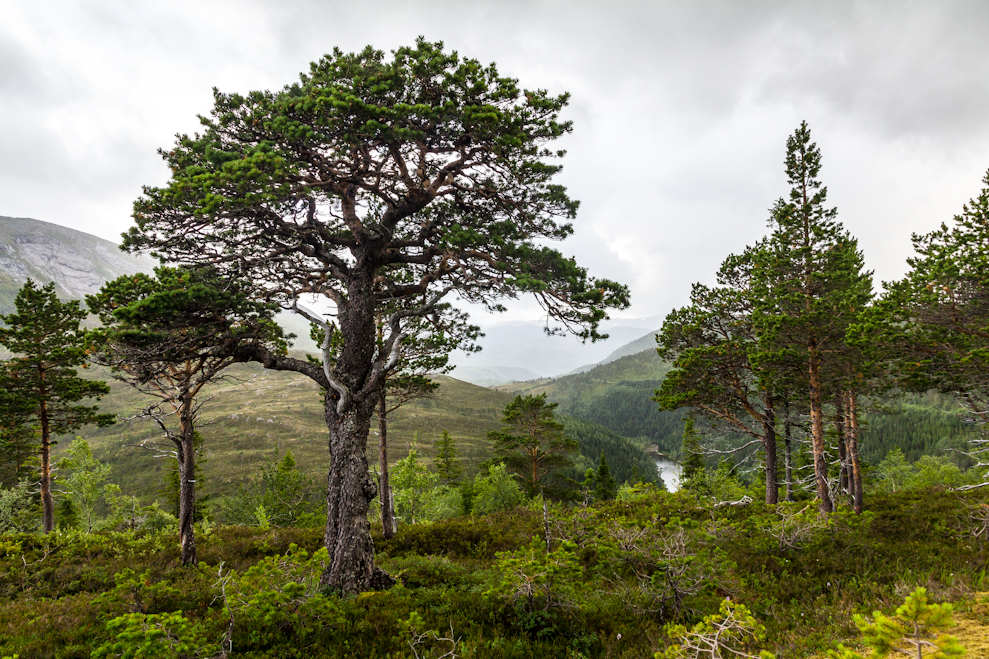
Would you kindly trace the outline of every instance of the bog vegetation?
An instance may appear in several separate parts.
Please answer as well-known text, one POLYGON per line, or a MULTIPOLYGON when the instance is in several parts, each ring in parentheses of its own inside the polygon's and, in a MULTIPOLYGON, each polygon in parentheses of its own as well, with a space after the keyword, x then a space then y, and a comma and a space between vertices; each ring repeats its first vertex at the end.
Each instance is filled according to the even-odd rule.
MULTIPOLYGON (((377 50, 327 55, 296 83, 276 93, 217 94, 202 131, 161 152, 173 174, 166 186, 143 190, 124 248, 152 251, 170 263, 154 274, 120 277, 86 300, 100 327, 84 330, 82 306, 28 280, 0 331, 0 469, 0 656, 9 657, 754 657, 962 656, 988 656, 989 442, 989 273, 981 247, 989 241, 989 184, 948 224, 915 240, 908 274, 876 294, 862 252, 827 201, 820 153, 805 122, 787 140, 784 164, 791 190, 771 206, 768 235, 724 259, 714 286, 694 285, 689 305, 670 313, 657 336, 657 354, 628 356, 594 371, 504 393, 470 393, 451 404, 447 356, 452 349, 475 350, 479 329, 447 301, 452 294, 499 311, 501 299, 531 294, 547 312, 547 329, 596 341, 607 311, 628 306, 628 288, 590 274, 544 242, 568 237, 578 204, 554 180, 563 153, 549 147, 572 128, 561 116, 569 96, 522 89, 496 71, 422 40, 387 57, 377 50), (318 423, 330 452, 284 443, 236 474, 213 468, 237 451, 214 451, 223 432, 204 423, 203 407, 233 394, 228 382, 250 365, 306 378, 281 414, 318 423), (128 442, 138 417, 158 430, 128 450, 169 465, 161 474, 109 465, 122 457, 72 434, 88 425, 128 442), (310 319, 318 355, 292 354, 272 315, 281 306, 310 319), (411 409, 448 412, 396 451, 388 430, 411 409), (683 463, 678 491, 668 493, 656 475, 655 447, 683 463), (300 303, 304 293, 327 297, 332 311, 318 314, 300 303), (76 370, 102 364, 115 388, 76 370), (114 427, 113 405, 132 414, 114 427)), ((261 388, 223 423, 265 402, 261 388)))

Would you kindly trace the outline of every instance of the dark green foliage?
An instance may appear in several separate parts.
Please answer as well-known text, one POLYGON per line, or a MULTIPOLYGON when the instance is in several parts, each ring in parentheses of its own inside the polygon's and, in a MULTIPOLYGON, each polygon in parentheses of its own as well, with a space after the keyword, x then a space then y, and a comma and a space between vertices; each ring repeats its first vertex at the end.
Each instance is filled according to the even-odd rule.
MULTIPOLYGON (((318 529, 259 530, 224 526, 200 538, 200 566, 180 567, 174 538, 116 533, 73 537, 22 535, 0 537, 0 656, 43 657, 85 657, 106 642, 130 642, 119 632, 128 627, 139 640, 156 621, 170 620, 203 649, 219 644, 230 620, 219 587, 221 577, 235 618, 233 641, 239 657, 409 657, 413 629, 461 639, 463 653, 492 659, 626 656, 643 657, 664 649, 664 623, 676 621, 690 628, 726 600, 743 603, 766 628, 765 648, 782 657, 808 657, 859 637, 851 613, 885 610, 921 583, 936 600, 949 593, 985 589, 989 546, 961 535, 969 506, 982 500, 972 492, 961 496, 927 491, 872 498, 864 516, 836 513, 827 526, 809 530, 796 550, 781 551, 772 531, 788 524, 780 510, 795 520, 807 504, 713 509, 697 505, 690 497, 646 490, 633 499, 570 509, 551 505, 555 545, 545 553, 540 512, 522 509, 474 519, 464 518, 401 529, 391 541, 376 539, 379 561, 402 582, 388 591, 346 598, 317 589, 316 582, 324 558, 318 529), (523 574, 533 579, 532 598, 519 589, 523 574), (677 592, 683 597, 677 614, 677 592)), ((429 634, 417 651, 450 649, 429 634)), ((817 523, 817 516, 804 510, 804 519, 817 523)))
POLYGON ((448 432, 444 430, 439 440, 434 443, 435 456, 433 460, 434 471, 439 475, 442 484, 446 485, 450 485, 458 481, 463 471, 463 467, 456 461, 457 450, 455 441, 448 432))
POLYGON ((619 483, 631 482, 636 473, 641 480, 653 483, 660 483, 655 459, 644 452, 642 445, 596 424, 567 417, 562 417, 566 435, 576 441, 581 456, 574 468, 568 471, 566 475, 575 480, 582 480, 586 470, 595 466, 595 459, 603 455, 607 461, 614 478, 619 483))
POLYGON ((702 471, 705 467, 704 457, 701 448, 697 432, 694 426, 694 419, 688 416, 685 420, 681 453, 681 478, 685 481, 692 479, 698 472, 702 471))
POLYGON ((106 383, 78 378, 76 367, 85 367, 88 349, 92 346, 92 335, 79 327, 86 315, 78 301, 60 302, 54 292, 54 283, 39 287, 30 279, 21 289, 16 298, 17 312, 0 318, 5 327, 0 327, 0 344, 14 354, 9 360, 0 363, 0 382, 4 386, 1 400, 4 428, 13 428, 30 423, 39 423, 40 409, 43 402, 47 408, 48 431, 53 435, 67 434, 86 424, 108 425, 114 421, 112 415, 98 415, 95 406, 71 405, 81 400, 106 394, 108 390, 106 383))
POLYGON ((555 418, 556 403, 547 403, 546 394, 518 396, 506 406, 503 416, 504 427, 500 430, 489 433, 489 437, 493 442, 493 450, 496 460, 504 462, 520 481, 529 496, 534 496, 554 487, 554 472, 572 464, 571 455, 577 451, 579 443, 564 433, 564 424, 555 418))
POLYGON ((269 462, 260 469, 260 473, 248 483, 242 486, 236 495, 222 502, 218 511, 226 523, 249 526, 272 527, 287 527, 311 525, 319 522, 314 512, 318 507, 315 502, 317 498, 313 481, 299 472, 291 449, 277 463, 269 462))
POLYGON ((98 413, 96 406, 76 404, 88 398, 98 398, 110 391, 104 382, 79 378, 76 367, 86 366, 87 353, 92 345, 92 334, 81 328, 80 323, 86 316, 78 301, 61 303, 55 294, 54 283, 40 287, 28 279, 15 298, 16 313, 0 317, 0 344, 14 354, 10 359, 0 364, 0 385, 4 386, 0 399, 0 437, 13 452, 0 459, 14 461, 5 471, 15 476, 23 472, 29 425, 40 457, 40 484, 44 518, 43 527, 46 532, 54 530, 54 502, 52 496, 50 454, 54 436, 70 433, 87 424, 106 426, 115 422, 113 415, 98 413))
POLYGON ((651 399, 670 366, 661 360, 653 349, 643 352, 626 356, 582 373, 560 377, 553 381, 548 400, 560 403, 559 410, 561 414, 599 425, 625 437, 646 437, 657 444, 661 452, 674 456, 679 451, 683 411, 659 411, 651 399))
POLYGON ((601 453, 599 464, 594 473, 594 496, 597 501, 604 501, 614 499, 617 493, 617 484, 615 480, 612 476, 604 453, 601 453))

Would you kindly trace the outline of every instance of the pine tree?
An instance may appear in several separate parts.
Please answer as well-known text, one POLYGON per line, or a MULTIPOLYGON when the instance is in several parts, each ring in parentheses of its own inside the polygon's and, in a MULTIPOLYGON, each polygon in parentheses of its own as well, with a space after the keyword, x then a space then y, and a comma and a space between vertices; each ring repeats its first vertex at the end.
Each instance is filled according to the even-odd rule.
POLYGON ((435 445, 436 453, 433 461, 434 469, 439 476, 442 484, 449 486, 456 482, 462 474, 463 468, 456 460, 456 443, 448 431, 444 430, 435 445))
POLYGON ((825 207, 827 191, 817 178, 821 167, 821 154, 816 144, 811 142, 810 130, 804 122, 787 141, 786 171, 791 190, 788 200, 778 199, 772 210, 771 221, 774 231, 755 256, 752 269, 753 325, 759 339, 758 351, 752 355, 752 362, 761 372, 765 387, 773 385, 771 373, 784 373, 801 384, 810 409, 811 435, 819 509, 829 514, 834 507, 828 484, 823 405, 839 376, 840 358, 828 358, 844 351, 847 328, 871 298, 871 273, 863 271, 863 260, 855 242, 837 220, 837 209, 825 207))
POLYGON ((144 274, 128 275, 106 283, 97 294, 86 297, 90 309, 99 315, 104 327, 97 331, 101 344, 92 359, 111 368, 114 377, 159 400, 146 408, 144 414, 155 421, 168 443, 164 452, 175 457, 179 472, 179 523, 182 564, 196 563, 194 520, 196 508, 196 420, 201 403, 196 399, 204 386, 223 377, 223 371, 235 363, 248 361, 250 356, 241 352, 253 346, 284 353, 286 346, 281 330, 273 321, 274 305, 251 300, 251 285, 244 280, 224 276, 214 268, 158 267, 153 278, 144 274))
POLYGON ((555 470, 570 466, 572 462, 569 456, 577 451, 578 443, 564 434, 564 424, 555 418, 556 403, 547 403, 546 394, 530 395, 518 396, 506 406, 503 415, 504 426, 501 430, 489 432, 488 436, 494 443, 494 452, 497 459, 503 461, 519 480, 528 496, 534 496, 544 492, 548 484, 543 480, 555 470))
POLYGON ((911 269, 901 281, 888 284, 881 300, 854 330, 859 344, 869 346, 886 346, 893 376, 901 387, 918 392, 934 389, 957 398, 983 430, 980 438, 973 440, 972 456, 989 483, 989 440, 984 429, 989 428, 989 268, 985 246, 989 240, 989 175, 987 171, 980 194, 966 203, 952 221, 927 234, 913 236, 915 255, 907 260, 911 269))
POLYGON ((602 501, 614 499, 617 495, 617 484, 611 473, 603 452, 600 456, 598 468, 594 473, 595 487, 594 495, 597 500, 602 501))
POLYGON ((98 399, 110 390, 104 382, 81 379, 75 367, 85 366, 92 335, 79 327, 86 314, 78 301, 60 302, 54 292, 55 286, 51 283, 40 288, 29 279, 19 291, 15 299, 16 312, 0 318, 7 326, 0 329, 0 344, 15 355, 0 365, 0 379, 8 398, 13 397, 18 402, 0 407, 5 416, 0 424, 8 432, 18 433, 25 425, 37 425, 36 437, 40 442, 40 490, 43 509, 43 533, 54 530, 55 510, 52 493, 51 448, 55 443, 52 436, 70 433, 84 425, 93 424, 104 426, 114 423, 114 415, 99 414, 96 406, 74 404, 88 398, 98 399))
POLYGON ((323 367, 255 347, 253 357, 270 369, 296 371, 314 380, 323 391, 329 455, 325 541, 330 558, 321 583, 347 593, 387 587, 394 581, 375 565, 367 512, 378 491, 368 472, 367 437, 380 392, 402 353, 407 323, 415 317, 440 326, 453 309, 441 304, 454 296, 499 311, 502 300, 531 293, 546 313, 549 331, 567 332, 595 341, 608 309, 628 307, 628 289, 615 282, 591 277, 586 269, 547 244, 569 236, 578 205, 555 180, 563 152, 551 146, 572 127, 561 115, 569 96, 522 88, 496 69, 421 39, 412 46, 397 48, 389 55, 370 47, 358 53, 333 52, 313 64, 297 82, 273 92, 215 93, 212 112, 203 114, 198 133, 179 136, 173 146, 161 152, 172 173, 166 186, 145 188, 133 211, 136 225, 124 238, 124 249, 152 251, 170 262, 212 264, 244 274, 287 307, 301 295, 320 294, 337 310, 331 328, 343 337, 339 357, 332 362, 324 352, 323 367), (377 341, 378 315, 388 308, 383 341, 377 341))
POLYGON ((665 411, 685 407, 692 408, 710 424, 751 440, 736 449, 741 451, 751 444, 762 445, 767 503, 774 504, 778 501, 776 402, 773 386, 784 387, 782 377, 772 381, 765 374, 772 367, 765 362, 760 370, 753 367, 753 355, 758 349, 759 336, 752 322, 752 309, 759 302, 752 297, 753 262, 762 246, 758 245, 738 255, 731 255, 723 263, 718 273, 719 286, 712 288, 696 283, 691 290, 691 305, 668 314, 657 338, 659 356, 674 364, 654 398, 665 411))

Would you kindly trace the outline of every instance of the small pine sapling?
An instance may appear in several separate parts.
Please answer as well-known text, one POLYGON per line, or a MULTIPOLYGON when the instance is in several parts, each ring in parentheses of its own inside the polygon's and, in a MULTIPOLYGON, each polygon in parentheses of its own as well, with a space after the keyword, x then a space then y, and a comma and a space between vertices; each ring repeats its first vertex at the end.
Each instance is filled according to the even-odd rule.
MULTIPOLYGON (((917 659, 946 659, 965 655, 965 650, 955 636, 939 633, 955 625, 952 619, 952 606, 948 604, 928 604, 926 589, 920 587, 908 596, 891 618, 877 611, 873 613, 874 621, 870 623, 861 615, 854 615, 855 624, 863 634, 862 642, 872 649, 875 656, 885 657, 894 653, 917 659)), ((863 655, 840 645, 837 651, 829 651, 828 656, 832 659, 863 659, 863 655)))

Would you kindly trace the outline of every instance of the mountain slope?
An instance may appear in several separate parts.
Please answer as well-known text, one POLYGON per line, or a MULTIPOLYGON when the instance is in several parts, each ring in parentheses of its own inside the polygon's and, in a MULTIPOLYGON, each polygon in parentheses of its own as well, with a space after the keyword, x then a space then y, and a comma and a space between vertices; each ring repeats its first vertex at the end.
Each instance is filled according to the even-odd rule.
POLYGON ((18 289, 29 278, 41 283, 55 282, 57 294, 62 298, 78 299, 95 292, 106 282, 122 275, 138 272, 151 272, 157 261, 147 256, 134 256, 123 252, 112 242, 78 231, 46 222, 25 218, 0 217, 0 314, 10 313, 14 309, 13 300, 18 289))
POLYGON ((597 424, 625 437, 644 437, 657 444, 661 452, 676 454, 679 449, 683 428, 682 419, 683 411, 661 412, 651 399, 670 367, 659 358, 655 350, 650 349, 595 366, 589 370, 556 378, 501 385, 497 389, 514 393, 546 393, 549 400, 559 403, 559 411, 580 420, 597 424))

